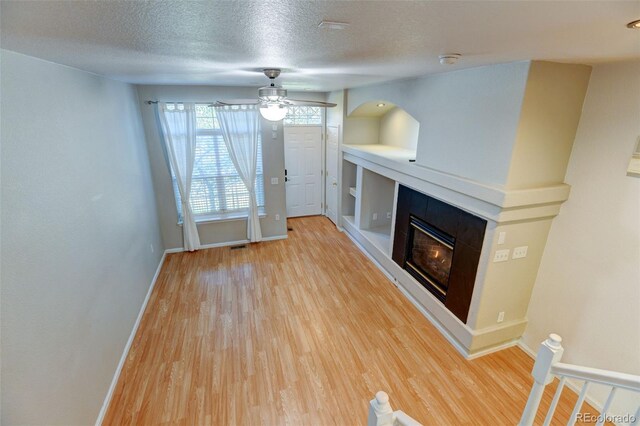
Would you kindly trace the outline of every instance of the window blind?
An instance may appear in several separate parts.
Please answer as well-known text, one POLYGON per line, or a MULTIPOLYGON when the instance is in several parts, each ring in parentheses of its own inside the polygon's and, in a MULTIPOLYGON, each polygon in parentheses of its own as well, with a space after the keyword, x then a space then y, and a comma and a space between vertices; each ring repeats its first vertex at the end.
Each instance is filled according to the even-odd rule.
MULTIPOLYGON (((191 197, 190 204, 194 215, 198 218, 247 212, 249 205, 249 195, 230 158, 217 120, 215 116, 215 108, 205 104, 196 104, 197 129, 196 134, 196 153, 191 188, 191 197)), ((261 139, 258 145, 256 187, 257 204, 259 208, 264 207, 264 183, 261 139)), ((178 213, 181 221, 181 200, 176 181, 172 170, 173 185, 178 213)))

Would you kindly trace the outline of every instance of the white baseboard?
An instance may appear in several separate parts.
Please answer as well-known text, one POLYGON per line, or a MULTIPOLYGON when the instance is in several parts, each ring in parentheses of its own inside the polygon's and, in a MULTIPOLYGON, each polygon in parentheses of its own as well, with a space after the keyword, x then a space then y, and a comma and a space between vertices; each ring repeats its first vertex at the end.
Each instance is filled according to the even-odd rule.
POLYGON ((469 355, 468 351, 450 334, 448 330, 441 325, 431 313, 427 310, 401 285, 395 279, 355 238, 350 232, 344 232, 354 244, 400 291, 420 312, 434 326, 461 355, 467 359, 472 359, 482 355, 469 355))
MULTIPOLYGON (((200 249, 205 249, 231 246, 247 244, 251 242, 248 240, 237 240, 239 241, 234 241, 215 243, 201 245, 200 249)), ((288 235, 280 235, 267 237, 263 237, 261 241, 272 241, 286 239, 288 238, 288 235)), ((172 248, 165 250, 165 253, 176 253, 185 251, 183 247, 179 247, 177 248, 172 248)))
MULTIPOLYGON (((183 252, 185 248, 172 248, 164 251, 163 255, 159 263, 144 300, 142 304, 128 340, 126 344, 104 401, 96 421, 95 425, 101 425, 108 408, 123 367, 136 334, 147 305, 164 262, 167 254, 172 253, 183 252)), ((202 245, 201 248, 204 249, 229 246, 245 244, 251 242, 248 240, 235 241, 202 245)), ((289 236, 286 235, 264 237, 261 241, 271 241, 285 239, 289 236)))
MULTIPOLYGON (((432 313, 397 279, 369 252, 347 228, 344 232, 362 253, 370 259, 373 263, 401 292, 419 311, 445 338, 465 359, 470 360, 517 345, 519 339, 514 339, 506 342, 490 346, 481 350, 471 352, 439 321, 433 313, 432 313)), ((472 330, 469 334, 473 334, 472 330)))
POLYGON ((518 345, 519 339, 513 339, 515 340, 508 341, 494 346, 490 346, 489 348, 477 351, 471 354, 466 356, 466 360, 472 360, 496 352, 518 345))
POLYGON ((117 384, 123 367, 143 316, 147 305, 156 283, 158 277, 164 263, 168 251, 166 249, 161 258, 155 273, 153 277, 144 300, 141 306, 137 317, 115 372, 111 383, 95 424, 98 426, 102 424, 103 420, 112 398, 115 388, 117 384))
POLYGON ((345 234, 354 244, 389 280, 396 286, 397 286, 396 280, 366 249, 352 236, 350 232, 340 231, 345 233, 345 234))
POLYGON ((537 355, 536 351, 535 351, 526 344, 522 338, 517 342, 517 346, 521 349, 530 357, 535 360, 537 355))

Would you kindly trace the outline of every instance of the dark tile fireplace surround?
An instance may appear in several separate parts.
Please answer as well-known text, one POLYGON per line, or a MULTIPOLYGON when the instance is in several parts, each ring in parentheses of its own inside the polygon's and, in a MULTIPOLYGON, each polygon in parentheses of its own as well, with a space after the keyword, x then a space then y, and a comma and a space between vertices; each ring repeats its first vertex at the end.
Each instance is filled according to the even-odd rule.
POLYGON ((482 219, 450 205, 404 186, 400 185, 398 196, 392 259, 404 269, 437 298, 462 321, 466 323, 487 222, 482 219))

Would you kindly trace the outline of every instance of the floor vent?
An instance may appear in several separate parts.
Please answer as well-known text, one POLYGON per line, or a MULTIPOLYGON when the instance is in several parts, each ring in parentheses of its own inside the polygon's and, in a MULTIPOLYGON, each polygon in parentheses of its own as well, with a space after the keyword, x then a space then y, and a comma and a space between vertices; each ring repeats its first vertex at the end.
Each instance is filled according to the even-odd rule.
POLYGON ((295 230, 291 227, 288 227, 287 229, 288 231, 292 231, 295 230))
POLYGON ((242 249, 246 248, 246 245, 242 244, 244 245, 240 245, 232 246, 229 248, 232 250, 242 249))

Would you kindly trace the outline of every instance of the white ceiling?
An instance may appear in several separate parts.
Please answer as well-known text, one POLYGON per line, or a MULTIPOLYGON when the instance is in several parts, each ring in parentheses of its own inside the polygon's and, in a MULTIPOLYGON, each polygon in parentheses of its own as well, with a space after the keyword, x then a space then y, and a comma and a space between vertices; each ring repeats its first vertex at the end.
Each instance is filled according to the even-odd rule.
POLYGON ((278 81, 286 87, 297 89, 330 90, 454 69, 516 60, 537 59, 583 63, 640 58, 640 30, 628 30, 624 24, 640 17, 640 1, 496 2, 468 1, 420 2, 294 1, 118 2, 100 1, 1 1, 1 47, 134 83, 167 84, 262 85, 267 80, 256 70, 266 67, 280 67, 286 70, 278 81), (317 28, 322 19, 351 22, 351 26, 341 32, 317 28), (458 52, 464 56, 456 66, 439 65, 437 55, 446 52, 458 52))

